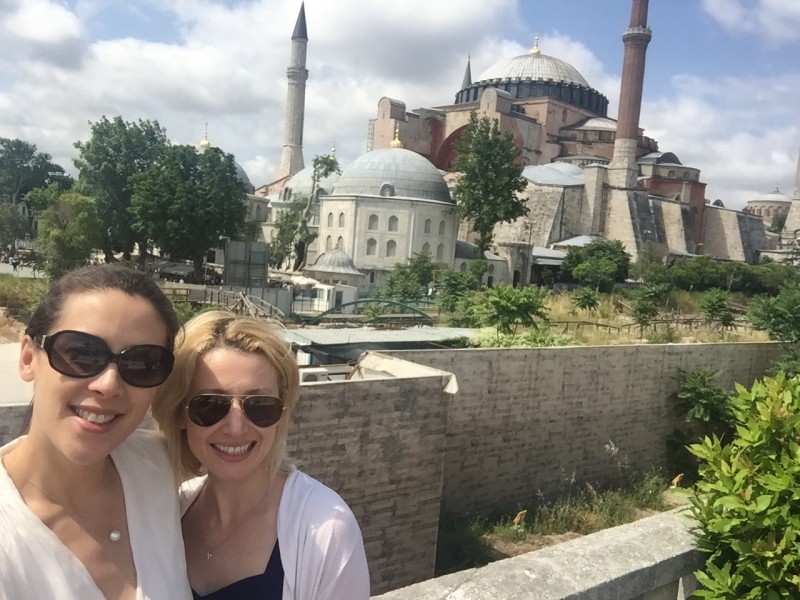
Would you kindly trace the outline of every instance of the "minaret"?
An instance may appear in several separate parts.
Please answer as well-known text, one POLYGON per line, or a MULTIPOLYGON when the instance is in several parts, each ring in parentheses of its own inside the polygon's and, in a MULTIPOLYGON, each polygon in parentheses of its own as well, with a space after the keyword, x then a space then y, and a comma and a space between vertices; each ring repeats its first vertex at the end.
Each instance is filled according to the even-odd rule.
POLYGON ((302 148, 305 101, 305 89, 308 72, 306 68, 306 60, 308 37, 307 32, 304 3, 301 6, 292 37, 292 46, 290 63, 287 72, 288 86, 285 119, 284 141, 280 163, 276 175, 276 180, 295 174, 304 168, 302 148))
POLYGON ((648 0, 633 0, 630 24, 623 34, 624 54, 618 117, 613 159, 608 167, 608 196, 602 216, 601 234, 608 238, 620 240, 634 259, 638 256, 637 227, 635 220, 635 210, 637 191, 638 168, 636 155, 639 135, 639 120, 643 88, 646 50, 652 36, 651 30, 647 26, 648 0))
POLYGON ((646 50, 653 34, 647 26, 648 0, 633 0, 630 24, 623 35, 624 55, 617 127, 612 168, 625 169, 627 173, 623 180, 614 183, 628 189, 635 189, 638 170, 636 162, 636 155, 639 133, 639 121, 643 91, 646 50))
POLYGON ((792 244, 796 242, 797 236, 800 231, 800 152, 798 152, 798 162, 795 181, 795 185, 792 197, 790 208, 786 218, 783 231, 782 240, 792 244))
POLYGON ((462 90, 467 88, 472 85, 471 68, 471 63, 469 55, 468 59, 465 72, 464 77, 461 88, 462 90))

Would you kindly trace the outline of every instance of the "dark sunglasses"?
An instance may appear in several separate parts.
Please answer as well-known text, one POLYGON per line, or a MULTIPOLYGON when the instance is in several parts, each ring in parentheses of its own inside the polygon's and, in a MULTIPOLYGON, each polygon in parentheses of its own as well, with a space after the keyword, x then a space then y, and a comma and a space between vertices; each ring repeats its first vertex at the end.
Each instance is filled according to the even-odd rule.
POLYGON ((50 366, 59 373, 74 378, 87 378, 95 376, 104 371, 112 361, 117 364, 119 374, 123 381, 133 386, 143 388, 155 387, 163 383, 172 371, 174 360, 173 354, 168 348, 158 345, 134 345, 114 354, 105 341, 98 337, 81 331, 64 330, 50 335, 35 336, 34 342, 46 352, 50 366))
POLYGON ((195 424, 202 427, 209 427, 219 422, 229 413, 234 398, 240 397, 243 411, 250 421, 257 426, 262 428, 269 427, 277 423, 280 419, 284 410, 282 400, 277 397, 266 395, 254 395, 242 396, 218 394, 201 394, 190 399, 186 406, 187 414, 190 420, 195 424))

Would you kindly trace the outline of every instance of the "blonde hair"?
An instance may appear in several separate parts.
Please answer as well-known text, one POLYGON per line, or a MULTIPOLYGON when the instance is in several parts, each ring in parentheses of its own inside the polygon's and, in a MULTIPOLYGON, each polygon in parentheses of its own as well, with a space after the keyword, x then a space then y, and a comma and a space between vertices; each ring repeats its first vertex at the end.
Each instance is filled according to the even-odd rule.
POLYGON ((178 480, 182 481, 203 473, 204 469, 189 448, 184 423, 184 410, 198 360, 212 350, 226 348, 259 355, 266 359, 278 374, 279 394, 286 409, 276 427, 274 442, 265 462, 269 478, 274 476, 281 468, 285 469, 286 443, 291 415, 299 393, 299 372, 290 344, 283 340, 278 326, 252 318, 221 311, 209 311, 198 315, 186 323, 176 342, 174 370, 166 383, 160 387, 152 408, 152 413, 166 439, 169 453, 178 480))

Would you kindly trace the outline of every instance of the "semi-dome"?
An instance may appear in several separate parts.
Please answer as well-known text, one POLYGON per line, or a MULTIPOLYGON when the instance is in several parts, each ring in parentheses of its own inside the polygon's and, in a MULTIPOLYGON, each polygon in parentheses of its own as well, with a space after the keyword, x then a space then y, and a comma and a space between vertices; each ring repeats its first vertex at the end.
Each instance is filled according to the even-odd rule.
POLYGON ((758 202, 758 203, 769 202, 775 202, 782 203, 780 202, 791 203, 791 197, 785 194, 780 192, 779 188, 775 188, 772 192, 763 194, 756 198, 748 202, 748 204, 758 202))
POLYGON ((415 200, 419 199, 453 203, 447 185, 438 169, 428 160, 419 154, 403 148, 376 149, 359 157, 346 167, 338 181, 334 186, 333 196, 353 195, 390 197, 415 200))
POLYGON ((364 275, 355 266, 353 261, 349 255, 340 249, 331 249, 319 256, 315 264, 309 270, 322 273, 331 273, 349 275, 364 275))
POLYGON ((484 71, 472 82, 469 75, 465 75, 465 80, 461 90, 456 95, 455 104, 477 102, 485 89, 492 87, 503 90, 509 94, 513 100, 522 100, 532 98, 549 97, 586 110, 603 117, 607 115, 608 100, 605 96, 593 88, 574 66, 565 61, 541 52, 537 41, 530 52, 500 61, 484 71))
MULTIPOLYGON (((308 166, 303 169, 291 177, 285 187, 291 190, 291 194, 294 198, 299 195, 306 197, 311 195, 313 183, 313 166, 308 166)), ((339 173, 333 173, 327 177, 321 179, 317 184, 317 196, 330 194, 335 184, 339 179, 339 173)))

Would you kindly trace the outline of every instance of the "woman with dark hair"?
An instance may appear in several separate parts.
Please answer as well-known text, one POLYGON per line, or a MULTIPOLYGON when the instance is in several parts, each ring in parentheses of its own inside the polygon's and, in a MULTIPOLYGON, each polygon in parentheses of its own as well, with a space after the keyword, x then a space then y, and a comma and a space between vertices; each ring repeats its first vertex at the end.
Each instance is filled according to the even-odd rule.
POLYGON ((55 281, 30 321, 20 346, 19 373, 24 380, 33 383, 34 395, 27 434, 0 448, 0 598, 99 599, 103 598, 149 600, 192 597, 187 581, 177 502, 170 465, 163 441, 156 433, 136 431, 161 385, 172 371, 174 339, 180 326, 170 303, 149 275, 121 266, 104 265, 76 270, 55 281))
POLYGON ((153 414, 165 434, 175 469, 186 481, 181 488, 183 530, 189 578, 195 598, 214 600, 253 598, 293 600, 368 600, 369 577, 362 537, 353 513, 335 492, 292 466, 286 459, 286 443, 291 414, 299 393, 299 371, 291 349, 274 326, 255 319, 217 311, 200 314, 187 323, 177 344, 175 371, 153 404, 153 414))

